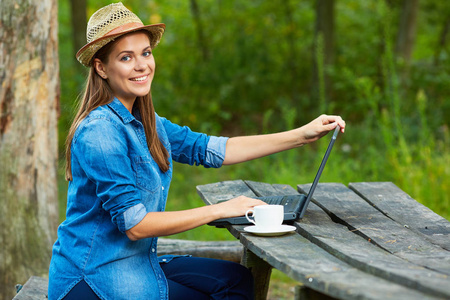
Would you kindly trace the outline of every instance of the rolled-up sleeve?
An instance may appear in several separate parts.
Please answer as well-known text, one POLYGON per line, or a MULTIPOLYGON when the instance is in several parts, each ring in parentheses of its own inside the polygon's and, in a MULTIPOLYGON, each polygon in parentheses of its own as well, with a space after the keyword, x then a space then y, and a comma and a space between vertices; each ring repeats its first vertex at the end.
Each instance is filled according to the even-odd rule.
POLYGON ((211 136, 209 141, 207 145, 206 154, 206 160, 208 165, 214 168, 218 168, 221 167, 225 158, 226 148, 226 144, 228 140, 228 137, 219 137, 211 136))
POLYGON ((137 225, 137 224, 143 220, 147 213, 147 211, 145 207, 142 203, 138 203, 138 204, 127 209, 123 214, 123 219, 124 223, 123 230, 120 231, 125 231, 130 229, 137 225))

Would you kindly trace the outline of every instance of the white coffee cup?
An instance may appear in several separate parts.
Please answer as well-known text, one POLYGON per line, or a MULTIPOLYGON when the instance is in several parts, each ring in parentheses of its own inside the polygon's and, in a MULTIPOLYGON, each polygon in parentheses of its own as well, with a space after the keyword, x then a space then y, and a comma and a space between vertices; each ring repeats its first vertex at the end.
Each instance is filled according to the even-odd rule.
POLYGON ((260 205, 248 210, 245 215, 249 222, 254 224, 262 230, 273 229, 281 226, 284 218, 284 205, 260 205), (252 213, 252 216, 249 216, 249 213, 252 213))

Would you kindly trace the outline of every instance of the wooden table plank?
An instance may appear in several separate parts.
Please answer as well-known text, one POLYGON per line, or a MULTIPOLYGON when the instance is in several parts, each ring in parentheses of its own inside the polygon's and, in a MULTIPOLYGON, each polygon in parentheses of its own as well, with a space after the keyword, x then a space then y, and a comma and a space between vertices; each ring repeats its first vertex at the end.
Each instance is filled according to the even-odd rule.
MULTIPOLYGON (((272 265, 297 280, 312 288, 339 298, 348 299, 355 297, 359 297, 367 293, 373 295, 377 298, 382 298, 386 299, 395 294, 394 298, 401 297, 394 290, 403 291, 399 293, 402 293, 406 290, 410 292, 417 293, 414 297, 428 297, 421 293, 409 290, 402 286, 394 284, 385 280, 360 271, 352 267, 336 258, 315 245, 307 242, 297 235, 293 235, 289 237, 279 237, 280 242, 273 240, 276 238, 265 238, 255 237, 249 234, 243 234, 240 241, 250 250, 266 260, 272 265), (331 278, 332 277, 334 281, 337 285, 335 290, 331 291, 318 288, 321 284, 329 285, 331 278), (346 285, 348 282, 355 283, 355 279, 358 284, 359 292, 355 286, 346 285), (315 278, 307 276, 314 273, 317 278, 315 287, 312 283, 315 278), (312 260, 309 270, 303 261, 312 260), (282 242, 284 238, 297 239, 293 242, 287 240, 282 242), (329 277, 330 273, 329 269, 338 271, 329 277), (263 242, 268 242, 267 246, 263 246, 263 242), (327 278, 323 278, 325 272, 327 278), (352 295, 355 292, 358 296, 352 295), (276 256, 285 256, 281 258, 276 256), (370 281, 370 287, 367 286, 370 281), (323 283, 319 282, 324 279, 323 283)), ((257 183, 245 181, 257 195, 267 195, 264 193, 270 193, 270 195, 276 195, 293 194, 297 193, 293 188, 286 185, 272 185, 261 183, 257 183)), ((355 236, 361 242, 369 245, 374 248, 379 249, 356 235, 350 232, 345 227, 345 231, 351 236, 355 236)), ((335 223, 330 220, 321 226, 324 232, 330 229, 327 225, 335 223)), ((446 294, 433 291, 429 296, 447 296, 446 294)), ((323 216, 327 215, 315 205, 315 210, 321 212, 323 216)), ((300 223, 296 223, 297 227, 301 230, 300 223)), ((450 281, 440 281, 447 284, 450 281)), ((418 282, 413 282, 412 286, 418 282)), ((413 297, 411 294, 407 297, 413 297)), ((402 261, 400 258, 395 259, 402 261)))
MULTIPOLYGON (((296 233, 278 237, 261 237, 242 232, 245 226, 234 226, 230 228, 234 236, 239 238, 244 247, 254 254, 254 258, 258 263, 262 260, 293 278, 304 283, 307 287, 339 299, 434 299, 435 295, 442 296, 439 291, 434 294, 430 293, 426 294, 419 291, 394 282, 389 277, 388 280, 372 274, 366 270, 361 270, 344 261, 339 255, 335 256, 296 233)), ((244 194, 248 196, 256 195, 261 196, 281 194, 295 194, 295 190, 285 185, 271 185, 252 182, 234 181, 198 187, 198 191, 206 201, 211 203, 244 194), (246 190, 245 184, 249 185, 246 190), (218 187, 221 191, 217 192, 218 187)), ((359 243, 364 243, 371 247, 379 249, 352 233, 350 235, 359 239, 359 243)), ((434 278, 438 281, 442 278, 433 273, 434 278)), ((308 211, 304 219, 308 221, 308 211)), ((349 231, 344 226, 341 230, 349 231)), ((398 261, 403 261, 391 255, 398 261)), ((298 226, 299 232, 303 228, 298 226)), ((317 206, 314 210, 320 210, 317 206)), ((265 270, 263 274, 269 274, 265 270)), ((335 223, 328 219, 328 222, 335 223)), ((305 222, 305 226, 309 224, 305 222)))
POLYGON ((430 243, 422 237, 382 214, 379 211, 342 184, 319 184, 314 195, 315 203, 317 204, 331 216, 335 216, 334 221, 337 221, 348 226, 358 234, 385 250, 412 263, 437 271, 446 275, 450 275, 450 253, 444 249, 430 243))
POLYGON ((293 195, 298 194, 298 192, 290 186, 281 184, 275 185, 260 182, 250 181, 244 181, 253 192, 258 196, 265 196, 286 195, 293 195))
POLYGON ((240 239, 244 246, 256 255, 274 267, 283 272, 292 278, 301 282, 308 287, 339 299, 436 299, 436 298, 391 282, 359 270, 345 263, 340 260, 298 234, 288 234, 284 236, 276 237, 259 237, 246 233, 242 233, 240 239))
POLYGON ((250 197, 256 196, 242 180, 237 180, 235 181, 226 181, 197 186, 197 191, 201 198, 206 201, 210 204, 214 204, 220 201, 229 200, 238 196, 242 195, 250 197))
MULTIPOLYGON (((413 264, 392 254, 369 242, 360 236, 351 231, 345 226, 341 224, 333 222, 327 214, 315 204, 311 203, 303 219, 295 223, 299 233, 306 238, 340 259, 361 270, 434 296, 446 298, 450 298, 450 277, 434 271, 413 264)), ((300 185, 301 192, 309 190, 310 185, 300 185)), ((319 197, 320 202, 320 192, 314 197, 319 197)))
POLYGON ((391 182, 362 182, 360 183, 350 183, 349 188, 353 190, 368 202, 382 212, 399 223, 405 226, 411 230, 423 236, 432 243, 440 246, 447 250, 450 250, 450 222, 438 215, 428 208, 412 198, 391 182))

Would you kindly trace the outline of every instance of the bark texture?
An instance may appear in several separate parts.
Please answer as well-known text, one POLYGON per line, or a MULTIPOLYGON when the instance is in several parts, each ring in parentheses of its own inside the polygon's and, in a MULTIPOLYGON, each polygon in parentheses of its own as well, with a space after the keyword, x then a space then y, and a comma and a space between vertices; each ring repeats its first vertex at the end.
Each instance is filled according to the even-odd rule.
POLYGON ((0 8, 0 192, 0 299, 11 299, 15 292, 15 283, 25 283, 31 275, 46 275, 51 254, 51 248, 55 239, 58 220, 56 175, 57 171, 57 123, 59 92, 59 71, 57 41, 57 0, 2 0, 0 8))

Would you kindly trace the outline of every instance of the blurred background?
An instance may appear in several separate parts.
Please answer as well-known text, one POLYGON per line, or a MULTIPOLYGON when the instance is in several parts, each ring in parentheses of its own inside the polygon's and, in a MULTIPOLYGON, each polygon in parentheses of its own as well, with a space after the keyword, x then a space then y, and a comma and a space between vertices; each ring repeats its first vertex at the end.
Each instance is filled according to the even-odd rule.
MULTIPOLYGON (((347 1, 314 0, 252 1, 215 0, 164 1, 125 0, 124 4, 139 16, 145 24, 164 22, 167 27, 160 44, 154 51, 157 70, 152 86, 152 94, 156 112, 174 122, 208 134, 230 136, 268 133, 291 129, 303 125, 321 114, 340 114, 347 122, 347 132, 340 136, 321 178, 321 182, 391 181, 413 197, 444 217, 450 220, 450 133, 450 1, 427 0, 347 1)), ((194 186, 218 181, 239 179, 295 185, 312 182, 328 142, 328 137, 314 144, 247 163, 215 170, 176 164, 167 206, 168 210, 186 209, 203 205, 194 186)), ((74 58, 74 53, 85 44, 85 17, 111 1, 59 0, 59 28, 61 79, 61 115, 59 129, 59 141, 62 146, 72 117, 77 96, 83 87, 85 71, 74 58)), ((296 282, 274 269, 268 298, 292 298, 296 282)), ((206 225, 172 237, 199 240, 233 240, 232 236, 224 229, 212 228, 206 225)), ((60 217, 64 220, 66 181, 60 175, 60 217)))
MULTIPOLYGON (((450 132, 450 1, 430 0, 297 0, 270 1, 252 0, 123 0, 124 4, 139 16, 145 24, 163 22, 167 27, 160 44, 154 51, 157 69, 152 86, 153 101, 158 114, 193 130, 214 135, 230 136, 272 133, 302 126, 323 113, 341 115, 347 122, 346 133, 340 135, 321 178, 321 182, 340 182, 391 181, 408 194, 450 221, 450 132)), ((59 223, 65 219, 67 183, 64 178, 64 144, 88 71, 75 60, 75 52, 86 43, 86 22, 97 9, 113 2, 105 0, 7 0, 0 3, 0 95, 0 174, 1 210, 0 298, 11 299, 14 285, 32 275, 47 276, 51 245, 56 237, 56 199, 59 204, 59 223), (58 133, 58 200, 55 187, 55 128, 57 105, 59 110, 58 133), (59 79, 56 45, 59 50, 59 79), (58 25, 54 19, 58 9, 58 25), (58 27, 58 40, 54 34, 58 27)), ((220 181, 238 179, 295 185, 312 182, 329 140, 326 136, 318 142, 293 150, 242 164, 213 169, 176 164, 167 205, 167 210, 181 210, 203 205, 194 186, 220 181)), ((227 230, 205 226, 169 238, 204 240, 233 240, 227 230)), ((293 298, 293 287, 297 284, 274 269, 269 299, 293 298)))
MULTIPOLYGON (((450 2, 433 0, 342 1, 318 0, 251 1, 213 0, 123 0, 124 4, 141 18, 145 24, 164 22, 167 27, 160 44, 154 51, 157 69, 152 86, 152 93, 156 112, 174 122, 208 134, 229 136, 268 133, 291 129, 303 125, 321 114, 340 114, 347 122, 347 132, 339 137, 321 180, 327 182, 391 181, 413 197, 446 218, 450 219, 450 155, 449 151, 450 91, 450 2)), ((214 170, 176 164, 168 202, 168 210, 182 209, 203 205, 194 186, 224 180, 241 179, 295 185, 312 182, 328 141, 326 137, 321 141, 298 149, 239 165, 214 170)), ((59 0, 59 43, 61 90, 61 115, 59 121, 60 158, 64 158, 63 145, 87 71, 75 59, 75 52, 85 44, 86 20, 96 10, 113 1, 59 0)), ((204 226, 176 237, 193 239, 231 239, 227 232, 204 226)), ((62 174, 64 166, 61 162, 59 179, 60 218, 64 220, 66 184, 62 174)))

